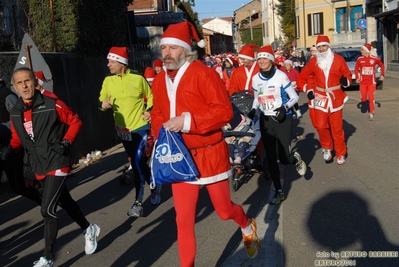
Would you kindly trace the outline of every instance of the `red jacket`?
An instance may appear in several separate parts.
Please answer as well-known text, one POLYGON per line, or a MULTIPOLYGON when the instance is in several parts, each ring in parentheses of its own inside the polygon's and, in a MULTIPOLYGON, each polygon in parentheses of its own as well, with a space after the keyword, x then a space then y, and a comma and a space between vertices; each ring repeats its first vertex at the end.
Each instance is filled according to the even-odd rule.
POLYGON ((377 57, 371 55, 367 57, 361 56, 360 56, 356 62, 355 68, 354 69, 356 80, 360 78, 360 84, 367 85, 376 84, 376 65, 379 65, 381 68, 381 75, 384 76, 384 71, 385 71, 383 62, 377 57))

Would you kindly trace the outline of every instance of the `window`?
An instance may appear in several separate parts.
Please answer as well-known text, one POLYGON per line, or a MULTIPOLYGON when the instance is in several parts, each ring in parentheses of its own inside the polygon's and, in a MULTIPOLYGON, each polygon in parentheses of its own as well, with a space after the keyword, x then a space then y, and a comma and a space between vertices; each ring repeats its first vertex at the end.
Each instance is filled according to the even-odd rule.
POLYGON ((322 28, 324 27, 323 22, 323 13, 311 13, 313 14, 308 14, 308 34, 309 36, 322 34, 324 33, 324 29, 322 28))
POLYGON ((347 9, 345 8, 338 8, 336 11, 336 28, 338 33, 345 32, 347 29, 347 17, 346 13, 347 9))
POLYGON ((363 18, 363 11, 362 6, 355 6, 353 7, 352 7, 350 16, 351 24, 351 30, 354 32, 356 29, 357 25, 357 21, 362 18, 363 18))

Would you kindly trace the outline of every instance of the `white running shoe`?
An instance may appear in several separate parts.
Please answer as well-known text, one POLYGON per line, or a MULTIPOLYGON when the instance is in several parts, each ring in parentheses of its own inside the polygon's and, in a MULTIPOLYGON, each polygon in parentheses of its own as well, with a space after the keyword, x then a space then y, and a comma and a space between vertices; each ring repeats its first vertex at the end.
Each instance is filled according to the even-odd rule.
POLYGON ((302 114, 300 110, 298 109, 296 112, 296 117, 299 118, 297 119, 302 118, 302 114))
POLYGON ((373 114, 369 114, 369 120, 372 121, 374 120, 374 115, 373 114))
POLYGON ((301 158, 300 154, 298 152, 294 152, 294 157, 296 161, 295 164, 296 170, 298 173, 298 174, 302 176, 305 175, 307 168, 306 164, 301 158))
POLYGON ((346 161, 345 156, 339 156, 341 157, 337 157, 337 164, 339 165, 343 165, 345 162, 346 161))
POLYGON ((45 257, 40 257, 40 259, 39 260, 34 262, 33 265, 34 263, 33 267, 49 267, 53 266, 54 262, 53 260, 47 260, 47 258, 45 257))
POLYGON ((96 224, 90 224, 90 225, 86 230, 84 235, 85 239, 85 253, 88 255, 93 254, 97 248, 97 243, 96 238, 99 236, 100 232, 100 227, 96 224))
POLYGON ((326 161, 330 161, 332 158, 331 150, 327 149, 324 149, 323 147, 322 151, 323 159, 326 161))

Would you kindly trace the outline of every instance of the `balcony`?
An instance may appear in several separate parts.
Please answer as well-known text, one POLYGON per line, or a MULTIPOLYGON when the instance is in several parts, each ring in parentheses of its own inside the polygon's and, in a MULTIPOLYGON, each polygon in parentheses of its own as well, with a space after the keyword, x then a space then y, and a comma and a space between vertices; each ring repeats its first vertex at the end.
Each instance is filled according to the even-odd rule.
POLYGON ((357 31, 353 32, 348 32, 334 33, 333 36, 333 47, 350 47, 348 46, 355 47, 360 47, 364 44, 365 40, 361 38, 361 33, 360 31, 357 31))

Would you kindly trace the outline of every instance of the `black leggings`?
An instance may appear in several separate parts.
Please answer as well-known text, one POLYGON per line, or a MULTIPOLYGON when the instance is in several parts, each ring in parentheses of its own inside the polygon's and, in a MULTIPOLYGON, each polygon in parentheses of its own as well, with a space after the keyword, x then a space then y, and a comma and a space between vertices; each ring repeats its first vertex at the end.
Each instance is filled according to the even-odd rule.
POLYGON ((65 184, 67 176, 48 176, 44 179, 39 181, 41 185, 44 189, 41 209, 41 213, 44 221, 44 232, 45 246, 43 255, 48 259, 53 259, 52 253, 58 232, 58 225, 56 213, 58 201, 60 205, 75 222, 80 226, 84 232, 90 224, 86 219, 79 206, 72 198, 65 184))
POLYGON ((281 122, 277 122, 273 120, 271 116, 260 115, 260 126, 261 136, 264 146, 266 152, 266 156, 268 168, 271 177, 276 190, 282 189, 280 178, 280 171, 278 165, 278 159, 283 165, 294 164, 295 160, 293 156, 291 151, 292 131, 292 114, 286 115, 285 119, 281 122))
POLYGON ((41 196, 37 189, 31 186, 26 186, 24 178, 24 164, 23 159, 24 155, 24 151, 20 149, 20 151, 12 155, 9 159, 5 160, 0 160, 0 175, 4 169, 10 186, 13 192, 17 194, 28 198, 35 202, 40 206, 42 201, 41 196))

